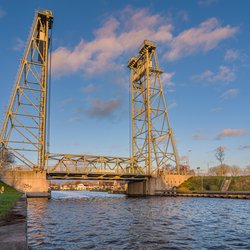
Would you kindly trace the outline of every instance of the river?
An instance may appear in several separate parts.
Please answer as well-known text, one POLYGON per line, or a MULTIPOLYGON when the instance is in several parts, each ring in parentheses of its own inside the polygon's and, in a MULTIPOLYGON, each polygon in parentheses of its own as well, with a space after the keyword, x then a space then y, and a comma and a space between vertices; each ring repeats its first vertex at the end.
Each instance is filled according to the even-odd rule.
POLYGON ((52 193, 52 199, 28 199, 28 239, 29 249, 111 249, 217 249, 250 249, 250 200, 209 198, 161 197, 137 198, 129 198, 123 195, 83 191, 57 191, 52 193))

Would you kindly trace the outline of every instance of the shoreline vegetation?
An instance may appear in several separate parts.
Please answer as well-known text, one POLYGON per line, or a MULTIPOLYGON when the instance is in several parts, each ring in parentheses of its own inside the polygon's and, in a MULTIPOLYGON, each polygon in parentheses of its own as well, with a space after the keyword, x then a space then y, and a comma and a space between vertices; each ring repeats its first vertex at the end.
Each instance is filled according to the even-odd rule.
POLYGON ((177 191, 180 192, 190 193, 195 192, 250 192, 250 176, 234 176, 230 177, 220 176, 195 176, 190 178, 177 187, 177 191))
POLYGON ((19 192, 13 188, 1 181, 0 182, 0 191, 1 189, 0 196, 0 220, 3 219, 14 206, 19 199, 21 198, 22 194, 23 193, 19 192))

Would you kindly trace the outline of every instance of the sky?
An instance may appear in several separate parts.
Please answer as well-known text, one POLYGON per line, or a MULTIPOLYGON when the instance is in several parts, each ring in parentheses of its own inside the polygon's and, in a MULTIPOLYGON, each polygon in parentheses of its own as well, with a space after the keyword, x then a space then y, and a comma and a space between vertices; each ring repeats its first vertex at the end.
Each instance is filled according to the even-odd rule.
POLYGON ((19 63, 23 55, 25 45, 36 9, 51 9, 54 15, 52 57, 52 76, 50 134, 50 152, 118 156, 130 156, 129 83, 129 70, 126 65, 131 56, 135 56, 144 39, 156 41, 160 67, 164 70, 162 79, 171 125, 175 135, 178 153, 181 159, 189 157, 190 165, 194 168, 199 167, 204 170, 219 163, 215 157, 215 149, 221 146, 225 148, 225 163, 244 167, 250 164, 250 118, 249 114, 250 100, 250 21, 249 16, 250 0, 179 0, 151 1, 147 0, 121 1, 114 0, 74 1, 65 0, 7 1, 0 0, 0 112, 2 119, 10 97, 11 90, 15 80, 19 63))

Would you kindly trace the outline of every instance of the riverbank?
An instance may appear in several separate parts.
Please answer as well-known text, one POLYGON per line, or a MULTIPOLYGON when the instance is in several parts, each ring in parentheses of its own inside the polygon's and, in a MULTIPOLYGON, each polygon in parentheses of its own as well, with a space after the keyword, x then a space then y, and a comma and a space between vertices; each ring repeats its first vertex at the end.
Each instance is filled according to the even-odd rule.
POLYGON ((245 192, 249 192, 250 194, 250 176, 238 176, 240 177, 232 176, 195 176, 190 178, 177 187, 177 191, 181 193, 206 193, 206 192, 210 193, 219 192, 223 193, 234 192, 238 193, 245 192))
POLYGON ((6 215, 20 198, 21 198, 22 194, 13 188, 3 182, 0 181, 0 220, 6 216, 6 215))
POLYGON ((25 195, 16 202, 14 207, 9 211, 5 217, 0 220, 0 249, 9 250, 24 250, 28 249, 27 240, 27 203, 25 195))
POLYGON ((27 249, 27 204, 25 195, 17 191, 13 188, 9 186, 2 182, 0 182, 0 189, 2 193, 0 195, 0 240, 1 244, 0 245, 0 249, 12 250, 17 249, 23 250, 27 249))
POLYGON ((161 196, 179 197, 195 197, 212 198, 219 198, 238 199, 250 199, 250 192, 183 192, 169 191, 171 192, 166 192, 161 196))

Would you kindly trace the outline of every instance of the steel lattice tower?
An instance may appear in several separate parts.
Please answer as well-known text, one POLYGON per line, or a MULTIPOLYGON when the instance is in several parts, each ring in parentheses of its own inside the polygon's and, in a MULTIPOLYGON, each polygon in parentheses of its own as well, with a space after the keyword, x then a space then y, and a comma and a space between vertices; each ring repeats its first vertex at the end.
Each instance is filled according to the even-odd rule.
POLYGON ((156 46, 151 42, 145 40, 139 51, 139 55, 136 57, 131 57, 128 66, 131 72, 131 97, 132 105, 131 109, 132 123, 132 150, 132 159, 135 165, 142 167, 144 172, 148 174, 157 174, 158 170, 161 170, 169 164, 173 164, 176 168, 177 173, 179 173, 179 162, 173 132, 169 120, 167 108, 160 76, 164 72, 159 68, 156 50, 156 46))
POLYGON ((49 46, 51 38, 51 33, 53 21, 53 16, 51 11, 45 10, 47 11, 37 11, 33 23, 28 41, 26 47, 24 56, 21 62, 15 85, 12 94, 11 98, 5 117, 1 131, 0 138, 0 144, 2 151, 6 150, 12 153, 18 161, 17 164, 24 164, 30 168, 36 170, 43 170, 45 165, 46 143, 46 132, 48 99, 47 95, 48 91, 48 76, 50 64, 49 61, 49 46))

